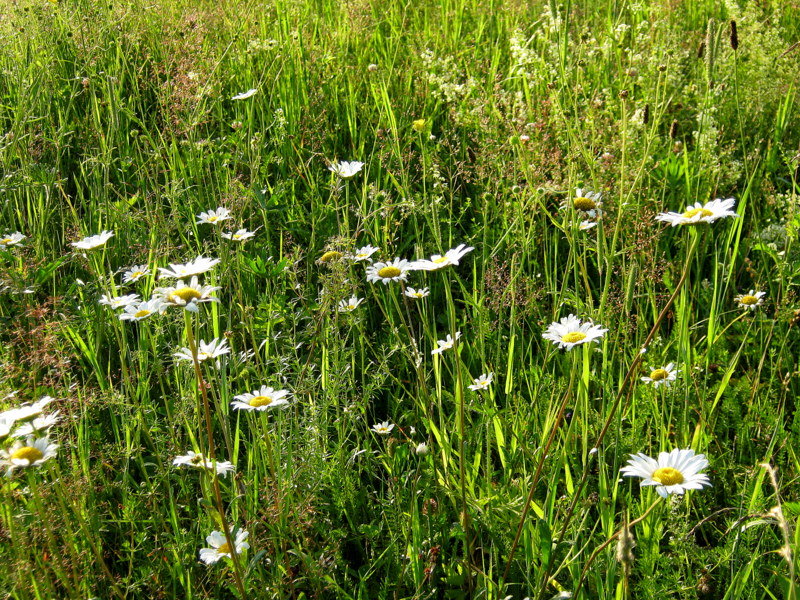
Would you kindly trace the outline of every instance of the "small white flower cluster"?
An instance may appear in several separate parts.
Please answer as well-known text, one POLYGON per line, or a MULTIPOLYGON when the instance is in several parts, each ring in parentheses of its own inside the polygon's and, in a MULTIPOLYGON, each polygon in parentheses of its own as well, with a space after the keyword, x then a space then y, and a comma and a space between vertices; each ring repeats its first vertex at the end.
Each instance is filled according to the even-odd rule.
POLYGON ((49 441, 49 433, 51 428, 60 421, 59 410, 46 415, 45 408, 55 400, 49 396, 44 396, 37 401, 0 412, 0 446, 0 468, 4 469, 7 477, 12 475, 15 470, 38 466, 55 456, 59 445, 49 441))

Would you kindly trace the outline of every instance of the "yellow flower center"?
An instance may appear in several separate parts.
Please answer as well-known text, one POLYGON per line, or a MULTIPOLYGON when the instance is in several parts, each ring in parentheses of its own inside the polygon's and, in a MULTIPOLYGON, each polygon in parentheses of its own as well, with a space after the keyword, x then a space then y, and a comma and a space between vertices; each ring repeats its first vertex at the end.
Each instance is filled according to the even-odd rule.
POLYGON ((232 237, 233 240, 237 240, 241 238, 241 235, 237 233, 238 234, 233 234, 232 237))
POLYGON ((6 245, 10 244, 13 241, 11 237, 7 238, 0 239, 0 244, 6 245))
POLYGON ((25 459, 32 463, 43 458, 44 455, 38 448, 30 446, 26 446, 17 450, 10 455, 11 459, 25 459))
POLYGON ((270 404, 273 402, 273 398, 269 396, 261 395, 256 395, 249 401, 249 405, 255 407, 265 406, 270 404))
POLYGON ((758 303, 758 298, 752 295, 743 295, 740 299, 740 303, 746 305, 750 306, 755 305, 758 303))
POLYGON ((432 260, 432 262, 439 264, 449 261, 447 256, 439 256, 441 257, 432 260))
POLYGON ((143 309, 136 312, 134 315, 135 318, 143 318, 151 314, 151 311, 143 309))
POLYGON ((398 268, 394 266, 386 266, 377 271, 377 275, 382 278, 388 279, 397 277, 401 275, 402 271, 398 268))
POLYGON ((695 208, 685 212, 682 216, 686 219, 690 219, 694 217, 699 214, 703 217, 708 217, 713 216, 713 212, 707 209, 703 208, 695 208))
POLYGON ((142 271, 136 271, 130 274, 131 279, 137 279, 145 275, 146 274, 142 271))
POLYGON ((224 554, 231 554, 231 550, 230 545, 226 542, 219 546, 218 550, 216 551, 220 554, 226 553, 224 554))
POLYGON ((412 124, 413 129, 418 132, 422 131, 424 128, 426 123, 426 119, 417 119, 419 120, 414 120, 412 124))
POLYGON ((185 287, 183 288, 177 289, 170 294, 171 297, 175 297, 180 298, 183 302, 188 302, 195 299, 199 299, 203 296, 199 291, 193 288, 189 287, 185 287))
POLYGON ((569 343, 578 343, 586 338, 586 334, 581 332, 571 332, 562 336, 562 342, 569 343))
POLYGON ((338 259, 342 257, 342 253, 338 251, 327 251, 320 257, 319 262, 325 263, 333 261, 338 259))
POLYGON ((662 368, 653 370, 650 374, 650 379, 653 381, 660 381, 666 379, 668 376, 668 372, 662 368))
POLYGON ((193 464, 199 464, 203 461, 203 457, 200 455, 194 455, 196 456, 192 457, 190 462, 193 464))
POLYGON ((213 222, 217 221, 219 217, 215 216, 210 216, 207 218, 208 222, 214 223, 213 222))
POLYGON ((585 197, 576 197, 573 202, 574 208, 578 210, 587 211, 593 210, 597 208, 597 204, 592 199, 585 197))
POLYGON ((684 477, 682 473, 676 469, 671 467, 663 467, 658 469, 653 473, 652 478, 655 481, 663 485, 668 486, 684 483, 684 477))

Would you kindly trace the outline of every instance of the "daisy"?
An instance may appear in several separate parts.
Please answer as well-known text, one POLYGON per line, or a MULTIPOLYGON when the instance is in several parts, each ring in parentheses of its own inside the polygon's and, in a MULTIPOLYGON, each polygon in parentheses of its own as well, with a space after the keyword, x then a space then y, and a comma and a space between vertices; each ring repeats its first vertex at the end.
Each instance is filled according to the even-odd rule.
POLYGON ((763 297, 765 296, 766 292, 762 291, 756 292, 755 290, 751 290, 746 294, 737 295, 734 299, 740 308, 749 309, 754 312, 756 308, 764 303, 763 297))
POLYGON ((440 354, 446 350, 453 348, 456 342, 461 336, 461 332, 457 331, 454 339, 449 333, 447 335, 445 340, 438 340, 437 343, 438 347, 431 351, 431 355, 440 354))
POLYGON ((380 435, 389 435, 391 431, 394 427, 394 424, 390 424, 388 421, 384 421, 384 422, 376 424, 372 426, 372 430, 376 433, 380 435))
POLYGON ((366 245, 356 250, 351 254, 347 254, 346 258, 356 262, 370 260, 372 255, 380 249, 370 245, 366 245))
POLYGON ((711 485, 707 475, 699 472, 708 466, 708 461, 703 454, 696 455, 693 449, 675 449, 670 452, 661 452, 657 460, 653 459, 642 453, 632 455, 627 465, 620 470, 624 476, 635 476, 643 478, 641 486, 655 485, 658 494, 663 497, 673 494, 683 494, 686 490, 699 489, 711 485))
POLYGON ((357 161, 347 162, 348 161, 332 162, 327 168, 338 176, 345 179, 353 177, 362 170, 364 163, 357 161))
POLYGON ((235 241, 243 242, 251 238, 255 235, 255 232, 248 231, 247 229, 239 229, 235 232, 221 233, 221 237, 235 241))
POLYGON ((218 298, 211 296, 211 293, 220 289, 219 287, 207 286, 201 286, 198 281, 197 277, 193 276, 188 285, 183 280, 179 280, 174 287, 157 288, 154 292, 154 297, 163 301, 166 305, 182 307, 192 312, 199 312, 198 303, 211 302, 219 302, 218 298))
POLYGON ((175 466, 186 466, 194 468, 212 470, 216 464, 216 471, 218 475, 224 476, 234 471, 235 467, 230 461, 214 461, 205 458, 203 454, 196 453, 190 450, 186 455, 179 456, 174 459, 172 463, 175 466))
POLYGON ((259 90, 255 88, 251 88, 245 92, 240 93, 231 97, 231 100, 237 101, 246 99, 251 97, 255 95, 259 90))
POLYGON ((653 384, 653 387, 656 388, 662 385, 669 387, 671 383, 676 380, 677 374, 673 363, 670 363, 664 367, 654 369, 650 372, 649 376, 641 377, 641 381, 647 384, 653 384))
POLYGON ((215 210, 211 210, 206 212, 201 212, 197 217, 196 224, 206 224, 204 223, 215 225, 224 221, 232 218, 228 209, 224 207, 219 207, 215 210))
POLYGON ((405 291, 405 296, 412 298, 419 299, 427 297, 430 293, 429 288, 425 287, 426 288, 416 289, 411 287, 407 287, 405 291))
POLYGON ((109 239, 114 236, 114 232, 112 231, 103 230, 100 234, 86 237, 79 241, 70 243, 71 246, 79 249, 88 250, 98 248, 104 246, 109 239))
POLYGON ((461 244, 455 248, 449 250, 443 255, 433 254, 430 260, 418 260, 413 262, 411 268, 415 270, 424 270, 428 271, 437 270, 452 265, 458 265, 461 258, 474 249, 473 247, 468 247, 464 244, 461 244))
POLYGON ((237 409, 265 411, 275 407, 288 404, 288 397, 291 393, 286 390, 278 390, 262 385, 260 389, 255 390, 251 393, 245 393, 234 397, 235 401, 231 403, 233 408, 237 409))
POLYGON ((583 322, 571 313, 568 317, 562 318, 560 322, 553 322, 542 335, 543 338, 551 341, 560 347, 570 351, 575 345, 597 341, 608 329, 598 325, 594 325, 591 321, 583 322))
POLYGON ((363 298, 359 298, 353 295, 350 299, 340 301, 338 305, 338 312, 351 312, 355 310, 364 300, 363 298))
POLYGON ((585 231, 590 229, 596 226, 597 222, 596 221, 584 220, 579 225, 579 230, 585 231))
POLYGON ((149 267, 146 265, 134 265, 124 272, 122 279, 123 283, 132 283, 137 281, 150 273, 149 267))
POLYGON ((27 436, 36 433, 40 433, 48 430, 60 421, 60 411, 56 411, 48 415, 39 416, 17 428, 14 433, 15 437, 27 436))
POLYGON ((493 373, 486 374, 482 374, 477 378, 473 379, 473 384, 468 386, 470 390, 475 391, 485 390, 489 388, 493 381, 493 373))
POLYGON ((14 425, 14 420, 4 414, 0 414, 0 442, 1 442, 8 438, 14 425))
MULTIPOLYGON (((231 353, 226 340, 221 338, 216 338, 208 342, 200 340, 197 352, 197 360, 201 362, 231 353)), ((190 348, 181 348, 178 352, 172 355, 180 360, 194 361, 190 348)))
POLYGON ((38 466, 56 455, 58 444, 51 444, 47 437, 37 438, 33 436, 28 436, 25 442, 18 440, 8 449, 0 450, 0 465, 5 466, 7 477, 13 474, 13 471, 20 468, 24 469, 33 466, 38 466))
MULTIPOLYGON (((232 554, 232 550, 225 537, 224 533, 217 531, 213 531, 206 539, 206 542, 212 547, 208 548, 202 548, 199 553, 199 559, 209 565, 217 563, 221 558, 226 557, 230 558, 232 554)), ((239 530, 236 534, 234 541, 235 551, 237 555, 250 548, 249 543, 245 541, 249 535, 247 531, 239 530)))
POLYGON ((179 278, 195 276, 205 273, 219 263, 221 259, 213 259, 199 256, 195 259, 185 264, 174 264, 170 263, 170 268, 159 268, 159 279, 170 278, 179 278))
POLYGON ((44 396, 35 402, 30 404, 25 404, 17 408, 9 410, 4 413, 12 422, 20 422, 33 420, 42 415, 45 407, 55 400, 52 396, 44 396))
POLYGON ((13 233, 8 233, 0 238, 0 247, 7 248, 16 245, 18 245, 27 237, 19 232, 13 233))
POLYGON ((576 188, 574 197, 564 201, 561 205, 561 208, 567 210, 571 208, 585 214, 593 219, 603 213, 601 210, 602 204, 602 194, 579 188, 576 188))
POLYGON ((388 262, 377 262, 368 266, 366 272, 368 281, 374 283, 379 281, 387 285, 392 281, 406 281, 408 273, 412 268, 408 260, 396 258, 392 261, 388 262))
POLYGON ((104 294, 98 302, 99 304, 108 306, 113 309, 124 308, 141 300, 139 294, 135 293, 123 296, 108 296, 104 294))
POLYGON ((735 198, 730 198, 725 200, 716 199, 703 205, 699 202, 689 206, 684 213, 680 213, 668 212, 659 214, 654 218, 658 221, 662 221, 670 223, 672 227, 680 225, 693 225, 703 223, 712 223, 716 220, 727 217, 737 217, 739 216, 732 210, 735 204, 735 198))
POLYGON ((166 310, 167 306, 161 299, 156 297, 138 304, 131 304, 125 307, 124 312, 119 315, 119 320, 140 321, 156 313, 162 313, 166 310))

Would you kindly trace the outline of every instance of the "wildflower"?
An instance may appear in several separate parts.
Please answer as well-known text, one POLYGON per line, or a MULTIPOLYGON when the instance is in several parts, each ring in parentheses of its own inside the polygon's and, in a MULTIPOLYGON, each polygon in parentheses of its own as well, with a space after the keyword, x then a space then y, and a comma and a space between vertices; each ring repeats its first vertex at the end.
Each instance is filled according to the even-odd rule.
POLYGON ((388 421, 384 421, 384 422, 376 424, 372 426, 372 430, 376 433, 380 435, 389 435, 391 431, 394 427, 394 424, 390 424, 388 421))
POLYGON ((140 321, 150 316, 155 313, 162 313, 166 310, 167 306, 160 298, 156 297, 138 304, 131 304, 125 307, 124 312, 119 315, 119 320, 140 321))
POLYGON ((364 165, 364 162, 354 161, 351 162, 344 161, 340 162, 333 162, 327 168, 338 176, 345 179, 353 177, 361 171, 364 165))
MULTIPOLYGON (((212 547, 208 548, 202 548, 199 553, 199 559, 209 565, 217 563, 221 558, 226 557, 230 558, 232 555, 232 550, 226 539, 224 533, 217 531, 213 531, 206 539, 206 542, 212 547)), ((245 541, 249 535, 247 531, 239 530, 236 534, 234 541, 235 551, 237 555, 250 548, 249 543, 245 541)))
POLYGON ((370 259, 373 254, 379 250, 379 248, 370 245, 366 245, 356 250, 351 254, 350 254, 345 257, 355 262, 365 261, 370 259))
POLYGON ((412 298, 419 299, 427 297, 430 293, 429 288, 425 287, 426 288, 416 289, 411 287, 407 287, 405 291, 405 296, 412 298))
POLYGON ((286 390, 278 390, 262 385, 260 389, 255 390, 251 393, 245 393, 234 397, 235 401, 231 403, 232 407, 236 409, 265 411, 275 407, 288 404, 288 397, 291 393, 286 390))
POLYGON ((751 290, 746 294, 737 295, 734 299, 740 308, 749 309, 754 312, 756 308, 764 303, 763 297, 765 296, 766 292, 762 291, 756 292, 755 290, 751 290))
POLYGON ((677 373, 674 367, 674 363, 669 363, 668 365, 652 370, 649 376, 641 377, 641 381, 647 384, 652 384, 655 389, 661 385, 663 385, 668 388, 672 382, 676 380, 677 373))
POLYGON ((596 226, 597 222, 596 221, 584 220, 579 225, 579 230, 584 231, 588 230, 596 226))
POLYGON ((56 411, 48 415, 44 415, 36 417, 32 420, 18 427, 14 432, 15 437, 27 436, 36 433, 40 433, 48 430, 60 421, 60 411, 56 411))
POLYGON ((211 210, 206 212, 201 212, 197 217, 196 224, 206 224, 204 223, 215 225, 223 221, 231 219, 230 212, 226 207, 219 207, 215 210, 211 210))
POLYGON ((212 461, 201 454, 190 451, 185 455, 179 456, 174 459, 172 463, 175 466, 186 466, 201 469, 212 470, 216 465, 216 474, 223 476, 236 470, 232 462, 226 461, 212 461))
POLYGON ((46 436, 41 438, 36 438, 33 436, 28 436, 25 442, 18 440, 8 449, 0 450, 0 465, 6 467, 6 477, 11 476, 14 470, 21 468, 23 469, 33 466, 39 466, 46 461, 55 456, 58 448, 58 444, 51 444, 46 436))
POLYGON ((19 232, 13 233, 8 233, 0 238, 0 247, 7 248, 16 245, 18 245, 27 237, 19 232))
MULTIPOLYGON (((200 340, 197 352, 197 360, 201 362, 219 357, 230 353, 226 340, 221 338, 216 338, 208 342, 200 340)), ((190 348, 181 348, 174 356, 180 360, 194 361, 190 348)))
POLYGON ((438 340, 437 343, 438 347, 432 350, 431 355, 440 354, 446 350, 453 348, 456 342, 461 336, 461 332, 457 331, 454 339, 449 333, 447 335, 445 340, 438 340))
POLYGON ((112 231, 103 230, 100 234, 86 237, 79 241, 70 243, 71 246, 79 249, 88 250, 98 248, 104 246, 110 238, 114 236, 114 232, 112 231))
POLYGON ((681 495, 687 490, 698 489, 711 485, 707 475, 699 472, 708 466, 708 461, 704 455, 696 455, 693 449, 675 449, 670 452, 661 452, 657 460, 653 459, 642 453, 632 455, 627 465, 620 470, 624 476, 635 476, 643 478, 641 486, 655 485, 658 494, 663 497, 673 493, 681 495))
POLYGON ((2 413, 13 422, 22 422, 34 420, 42 415, 45 407, 55 400, 53 397, 45 395, 35 402, 28 404, 24 404, 21 406, 2 413))
POLYGON ((239 229, 235 232, 221 233, 221 237, 234 241, 238 241, 243 242, 251 238, 255 235, 255 232, 248 231, 247 229, 239 229))
POLYGON ((132 283, 137 281, 150 273, 150 271, 147 265, 134 265, 124 272, 122 279, 123 283, 132 283))
POLYGON ((420 442, 415 448, 415 453, 418 455, 426 455, 429 453, 429 449, 428 445, 424 442, 420 442))
POLYGON ((219 263, 221 259, 213 259, 199 256, 195 259, 185 264, 174 264, 170 263, 170 268, 159 268, 159 279, 170 278, 179 278, 195 276, 205 273, 219 263))
POLYGON ((489 388, 493 381, 493 373, 486 374, 482 374, 477 378, 473 379, 473 384, 468 386, 470 390, 475 391, 485 390, 489 388))
POLYGON ((363 298, 359 298, 353 295, 350 299, 340 301, 338 305, 338 312, 351 312, 355 310, 364 300, 363 298))
POLYGON ((576 188, 574 197, 563 202, 561 208, 566 210, 571 208, 585 214, 591 218, 595 218, 601 214, 602 200, 602 194, 578 188, 576 188))
POLYGON ((340 252, 335 250, 327 251, 321 255, 317 262, 323 264, 332 262, 337 261, 343 257, 343 254, 340 252))
POLYGON ((251 88, 245 92, 240 93, 231 97, 231 100, 237 101, 246 99, 251 97, 255 95, 259 90, 255 88, 251 88))
POLYGON ((167 305, 182 307, 192 312, 199 312, 197 304, 207 302, 219 302, 218 298, 211 296, 211 293, 221 288, 218 287, 206 286, 200 285, 196 276, 193 276, 188 285, 183 280, 179 280, 174 287, 157 288, 154 292, 154 298, 160 299, 167 305))
POLYGON ((121 296, 108 296, 104 294, 98 302, 99 304, 108 306, 113 309, 124 308, 140 300, 139 294, 132 294, 121 296))
POLYGON ((423 118, 422 119, 418 119, 413 121, 412 123, 412 127, 416 132, 420 132, 424 129, 427 122, 427 120, 423 118))
POLYGON ((424 270, 428 271, 437 270, 452 265, 458 265, 461 258, 474 249, 473 247, 468 247, 464 244, 461 244, 455 248, 449 250, 443 255, 434 254, 430 260, 419 260, 412 263, 411 268, 417 270, 424 270))
POLYGON ((734 197, 724 200, 716 199, 705 204, 697 203, 688 207, 686 211, 682 213, 669 212, 660 214, 655 217, 657 221, 662 221, 670 223, 672 227, 680 225, 693 225, 703 223, 712 223, 719 219, 727 217, 739 217, 733 210, 735 203, 734 197))
POLYGON ((551 324, 543 334, 542 337, 555 343, 560 347, 570 351, 575 345, 597 341, 608 329, 598 325, 594 325, 591 321, 583 322, 571 313, 568 317, 562 318, 560 322, 555 322, 551 324))
POLYGON ((366 272, 368 281, 374 283, 379 281, 387 285, 391 281, 405 281, 408 273, 411 269, 410 263, 404 259, 395 258, 392 262, 377 262, 368 266, 366 272))
POLYGON ((8 416, 4 414, 0 414, 0 442, 2 442, 8 438, 14 425, 14 420, 8 416))

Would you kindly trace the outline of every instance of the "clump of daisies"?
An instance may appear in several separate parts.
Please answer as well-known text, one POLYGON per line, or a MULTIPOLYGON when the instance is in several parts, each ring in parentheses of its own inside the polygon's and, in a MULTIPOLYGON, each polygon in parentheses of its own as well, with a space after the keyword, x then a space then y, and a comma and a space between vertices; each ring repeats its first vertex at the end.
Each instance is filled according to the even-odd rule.
POLYGON ((708 476, 700 472, 710 464, 703 454, 696 455, 693 449, 675 449, 670 452, 661 452, 656 460, 642 453, 631 456, 627 465, 620 470, 624 476, 633 476, 643 478, 639 486, 655 486, 656 492, 663 497, 673 494, 683 495, 686 490, 698 490, 711 485, 708 476))
POLYGON ((49 436, 51 428, 60 421, 59 411, 47 414, 44 409, 55 400, 49 396, 43 396, 40 400, 3 411, 0 415, 0 442, 4 447, 0 448, 0 468, 5 469, 5 476, 11 476, 16 470, 39 466, 56 455, 59 445, 51 442, 49 436))

